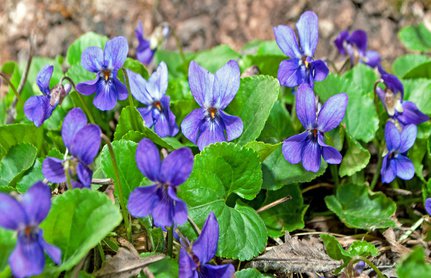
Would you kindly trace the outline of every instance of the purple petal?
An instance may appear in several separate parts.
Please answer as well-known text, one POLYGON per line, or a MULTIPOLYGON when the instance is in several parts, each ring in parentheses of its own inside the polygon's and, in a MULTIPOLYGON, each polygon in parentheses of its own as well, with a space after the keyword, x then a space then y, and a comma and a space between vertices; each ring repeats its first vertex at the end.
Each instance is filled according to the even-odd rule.
POLYGON ((342 156, 338 150, 329 145, 325 144, 323 135, 319 133, 318 137, 318 141, 319 145, 322 147, 322 154, 325 161, 330 164, 340 164, 342 160, 342 156))
POLYGON ((365 54, 365 53, 367 49, 367 35, 365 31, 361 30, 355 30, 357 31, 353 31, 348 39, 349 43, 354 44, 361 54, 365 54))
POLYGON ((163 62, 161 62, 154 73, 149 77, 148 83, 149 83, 153 84, 153 88, 156 90, 149 91, 151 90, 147 90, 153 98, 153 99, 158 100, 162 99, 162 98, 165 94, 167 90, 168 84, 168 72, 166 64, 163 62))
POLYGON ((140 113, 145 123, 145 127, 146 125, 149 129, 150 128, 154 125, 153 115, 152 117, 152 110, 155 109, 151 107, 153 106, 147 106, 149 107, 137 108, 137 109, 140 113))
POLYGON ((33 96, 28 99, 25 103, 24 107, 24 111, 27 118, 34 123, 37 127, 41 126, 46 119, 50 117, 54 108, 50 104, 50 97, 49 97, 45 95, 40 95, 42 96, 33 96))
POLYGON ((169 100, 170 100, 169 96, 163 96, 162 101, 161 99, 162 105, 162 113, 160 113, 154 127, 155 131, 160 137, 175 136, 178 132, 179 130, 177 125, 175 121, 175 116, 170 109, 169 104, 169 100))
POLYGON ((308 129, 309 128, 314 128, 316 121, 316 99, 313 91, 308 84, 302 84, 297 88, 296 99, 296 110, 297 116, 304 128, 308 129))
POLYGON ((136 157, 137 166, 144 176, 145 176, 152 181, 158 181, 160 170, 161 164, 159 151, 156 146, 150 139, 144 138, 139 142, 136 152, 136 157))
POLYGON ((196 268, 197 268, 195 263, 191 257, 187 252, 185 248, 181 248, 179 256, 179 277, 190 278, 198 278, 198 274, 196 270, 196 268))
POLYGON ((414 174, 414 166, 412 162, 406 156, 399 154, 399 155, 391 161, 395 161, 396 169, 396 175, 400 178, 404 180, 409 180, 413 178, 414 174))
POLYGON ((49 88, 51 76, 52 76, 54 68, 54 66, 50 65, 46 65, 38 74, 36 78, 36 81, 39 88, 44 95, 49 95, 50 93, 50 88, 49 88))
POLYGON ((155 193, 157 188, 156 184, 151 186, 139 187, 134 189, 129 196, 127 207, 131 215, 138 218, 147 216, 151 214, 155 203, 160 201, 159 196, 155 193))
POLYGON ((412 124, 418 125, 429 120, 429 117, 420 111, 417 107, 413 102, 406 101, 402 103, 403 110, 404 111, 396 116, 396 117, 401 123, 405 125, 412 124))
POLYGON ((84 187, 90 188, 92 180, 92 172, 85 164, 81 163, 79 163, 77 167, 77 175, 80 182, 84 187))
POLYGON ((227 141, 231 141, 237 138, 242 134, 243 130, 243 123, 240 117, 234 116, 228 114, 223 111, 218 112, 220 113, 221 120, 226 129, 226 135, 227 141))
POLYGON ((214 75, 209 72, 205 69, 199 66, 195 61, 191 61, 189 67, 189 71, 188 75, 189 79, 189 84, 191 92, 195 99, 198 104, 202 107, 204 106, 209 107, 211 100, 213 99, 214 75))
POLYGON ((101 132, 100 128, 96 125, 92 124, 88 124, 77 132, 71 144, 70 150, 71 154, 78 158, 87 165, 92 163, 98 152, 100 147, 101 139, 101 132))
POLYGON ((49 212, 51 205, 51 191, 49 187, 44 183, 39 181, 34 184, 23 196, 21 200, 21 204, 26 212, 30 225, 38 225, 45 219, 49 212))
POLYGON ((117 102, 119 96, 118 93, 117 88, 114 83, 110 82, 106 82, 103 80, 101 78, 97 84, 97 89, 95 99, 94 97, 93 103, 98 109, 103 111, 110 110, 114 108, 117 102))
POLYGON ((16 199, 11 196, 4 193, 0 193, 0 227, 11 230, 17 230, 19 227, 28 223, 27 217, 24 209, 21 205, 16 199))
POLYGON ((344 117, 348 102, 348 98, 347 94, 343 93, 342 94, 338 94, 331 97, 327 100, 320 111, 317 119, 318 127, 320 131, 325 132, 332 130, 340 124, 344 117))
POLYGON ((171 136, 171 128, 169 123, 164 113, 160 113, 158 118, 154 125, 154 130, 160 137, 164 137, 171 136))
POLYGON ((323 81, 327 76, 329 72, 329 70, 326 64, 321 60, 317 60, 312 62, 311 63, 311 69, 312 67, 314 81, 323 81))
POLYGON ((202 277, 213 278, 229 278, 234 277, 235 269, 233 265, 231 264, 217 265, 213 265, 208 264, 201 266, 201 273, 202 277))
POLYGON ((340 32, 337 37, 334 41, 334 43, 338 50, 341 55, 346 55, 346 52, 344 48, 344 43, 349 35, 348 31, 347 30, 343 30, 345 31, 340 32))
POLYGON ((404 127, 401 133, 400 140, 400 147, 399 152, 402 153, 407 152, 414 144, 416 137, 417 133, 417 129, 416 125, 411 124, 413 125, 408 125, 404 127))
POLYGON ((140 21, 139 19, 138 24, 135 29, 135 37, 139 40, 143 38, 144 36, 144 32, 143 25, 141 19, 140 21))
POLYGON ((314 56, 314 53, 317 47, 318 41, 318 17, 314 12, 310 11, 305 11, 301 16, 299 20, 296 25, 298 32, 300 44, 303 51, 307 56, 312 57, 314 56))
POLYGON ((289 60, 284 60, 280 63, 278 71, 277 77, 279 81, 282 86, 291 87, 295 87, 303 83, 305 78, 302 71, 301 72, 300 60, 296 58, 293 58, 289 60))
POLYGON ((120 69, 123 65, 127 57, 128 51, 128 46, 127 39, 124 37, 120 36, 112 39, 107 42, 105 46, 104 53, 104 66, 110 69, 120 69))
POLYGON ((118 94, 118 98, 119 100, 123 100, 127 99, 128 95, 128 91, 126 85, 123 84, 120 80, 115 77, 112 80, 113 83, 116 88, 117 94, 118 94))
POLYGON ((302 164, 305 170, 313 172, 317 172, 320 168, 321 158, 321 152, 319 144, 310 140, 308 140, 308 141, 304 146, 302 154, 302 164))
POLYGON ((79 131, 81 129, 87 124, 87 118, 83 111, 79 108, 72 108, 74 109, 70 110, 64 119, 62 127, 62 138, 65 145, 69 150, 71 147, 72 142, 79 131))
POLYGON ((192 151, 188 148, 181 148, 174 151, 167 156, 163 161, 161 165, 160 172, 160 176, 159 180, 164 183, 176 186, 181 184, 185 182, 188 178, 193 168, 193 161, 194 159, 192 151))
POLYGON ((401 138, 400 133, 396 127, 393 122, 389 121, 386 123, 385 130, 385 135, 384 133, 387 149, 390 152, 397 150, 399 150, 401 142, 401 138))
POLYGON ((64 162, 60 159, 51 157, 47 157, 43 162, 42 168, 42 172, 45 178, 49 181, 53 183, 61 183, 66 182, 66 178, 63 163, 64 162))
POLYGON ((198 139, 200 134, 201 128, 204 124, 206 120, 205 117, 205 113, 206 113, 204 109, 199 108, 194 110, 189 114, 184 119, 181 124, 181 129, 184 136, 189 140, 195 144, 197 144, 198 139))
POLYGON ((55 264, 59 265, 61 262, 61 250, 57 247, 46 242, 43 237, 42 230, 40 230, 39 233, 39 242, 42 247, 47 254, 55 264))
POLYGON ((163 189, 157 189, 157 193, 159 196, 159 201, 155 202, 152 212, 155 227, 169 227, 174 225, 174 221, 175 205, 172 199, 168 195, 167 190, 163 189))
POLYGON ((143 40, 139 46, 138 46, 136 55, 138 60, 145 65, 150 65, 153 59, 155 53, 155 49, 151 49, 150 44, 150 42, 146 40, 143 40))
POLYGON ((184 201, 181 199, 177 197, 174 187, 169 187, 168 189, 168 193, 169 197, 173 200, 174 208, 174 214, 173 218, 175 225, 181 225, 187 222, 188 216, 187 211, 187 207, 184 201))
POLYGON ((202 231, 198 238, 193 245, 193 252, 199 259, 201 264, 205 264, 211 260, 215 256, 217 249, 218 245, 219 233, 219 227, 218 222, 213 212, 210 213, 205 222, 203 226, 202 231))
POLYGON ((130 89, 133 96, 140 102, 147 105, 151 105, 153 101, 151 96, 147 90, 146 89, 147 81, 140 75, 129 70, 127 70, 127 72, 129 80, 130 89))
POLYGON ((9 264, 11 268, 14 277, 28 277, 36 275, 41 274, 43 270, 45 265, 45 261, 43 249, 39 242, 36 238, 28 240, 24 235, 19 235, 16 246, 14 250, 9 258, 9 264))
POLYGON ((376 87, 376 92, 379 98, 386 110, 387 110, 386 104, 385 97, 386 94, 384 90, 378 87, 376 87))
POLYGON ((80 93, 84 95, 90 95, 96 92, 98 88, 99 80, 101 79, 97 78, 94 80, 92 80, 84 82, 78 83, 76 86, 76 90, 80 93))
POLYGON ((290 27, 284 25, 280 25, 272 28, 275 36, 276 43, 283 52, 287 56, 291 58, 301 58, 302 55, 299 49, 299 48, 296 36, 294 32, 290 27))
POLYGON ((213 120, 209 120, 205 121, 201 128, 201 133, 198 138, 197 143, 199 150, 202 150, 207 146, 214 143, 226 141, 223 128, 217 120, 217 119, 213 120))
POLYGON ((428 214, 431 215, 431 198, 427 198, 425 202, 425 209, 428 214))
POLYGON ((100 47, 92 46, 94 47, 89 47, 85 49, 81 56, 81 63, 84 68, 89 71, 95 73, 99 72, 103 67, 103 51, 100 47))
POLYGON ((369 66, 374 68, 378 66, 379 65, 381 60, 380 55, 378 52, 370 50, 368 50, 367 52, 366 50, 364 62, 369 66))
POLYGON ((288 162, 292 164, 296 164, 300 162, 301 161, 302 153, 303 148, 306 143, 306 140, 310 132, 306 131, 305 132, 292 136, 288 138, 283 142, 282 151, 283 155, 288 162))
POLYGON ((395 178, 396 174, 396 167, 393 161, 389 159, 387 154, 383 159, 383 161, 381 170, 382 182, 384 183, 388 183, 392 182, 395 178))
POLYGON ((214 101, 214 107, 219 109, 223 109, 228 106, 235 96, 239 88, 240 84, 240 70, 238 64, 235 60, 230 60, 221 68, 215 73, 213 93, 214 101))
POLYGON ((384 81, 385 85, 395 94, 400 92, 402 96, 401 99, 403 98, 404 94, 404 89, 403 85, 399 79, 394 75, 385 73, 382 73, 381 76, 384 81))

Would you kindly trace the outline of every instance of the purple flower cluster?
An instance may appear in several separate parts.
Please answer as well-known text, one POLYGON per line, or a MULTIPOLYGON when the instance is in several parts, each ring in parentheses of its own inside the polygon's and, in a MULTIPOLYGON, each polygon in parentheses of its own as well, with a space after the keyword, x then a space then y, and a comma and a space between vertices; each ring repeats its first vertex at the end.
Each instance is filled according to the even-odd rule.
POLYGON ((72 157, 61 160, 53 157, 47 157, 44 161, 42 167, 42 171, 44 175, 50 182, 57 183, 63 183, 67 181, 66 170, 71 178, 71 184, 73 188, 77 188, 90 187, 92 178, 92 171, 88 166, 92 163, 97 154, 100 147, 101 139, 101 130, 97 125, 91 124, 87 124, 87 118, 80 108, 73 108, 67 115, 64 120, 62 128, 62 138, 65 145, 72 157))
POLYGON ((16 230, 18 233, 16 246, 9 258, 9 264, 15 278, 26 277, 42 274, 45 263, 45 253, 58 265, 61 261, 61 250, 55 246, 48 243, 44 240, 42 231, 38 226, 47 216, 51 206, 51 192, 49 187, 41 182, 37 182, 24 194, 20 200, 18 200, 4 193, 0 193, 0 227, 10 230, 16 230))

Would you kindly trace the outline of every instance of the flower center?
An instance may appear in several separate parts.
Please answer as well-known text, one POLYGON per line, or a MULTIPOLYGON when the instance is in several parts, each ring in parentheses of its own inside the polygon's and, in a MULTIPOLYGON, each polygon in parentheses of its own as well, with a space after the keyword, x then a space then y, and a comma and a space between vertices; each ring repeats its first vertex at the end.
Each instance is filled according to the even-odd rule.
POLYGON ((209 107, 211 108, 207 108, 209 109, 207 110, 211 119, 215 119, 215 118, 217 114, 217 109, 213 107, 209 107))
POLYGON ((153 106, 154 107, 159 111, 161 112, 162 110, 162 105, 160 101, 156 101, 152 104, 153 106))
POLYGON ((106 82, 107 81, 110 79, 111 75, 111 70, 107 69, 103 69, 105 70, 102 70, 102 76, 106 82))
POLYGON ((304 57, 303 55, 301 59, 302 63, 303 64, 304 64, 307 69, 309 68, 310 64, 307 58, 308 58, 308 57, 304 55, 304 57))

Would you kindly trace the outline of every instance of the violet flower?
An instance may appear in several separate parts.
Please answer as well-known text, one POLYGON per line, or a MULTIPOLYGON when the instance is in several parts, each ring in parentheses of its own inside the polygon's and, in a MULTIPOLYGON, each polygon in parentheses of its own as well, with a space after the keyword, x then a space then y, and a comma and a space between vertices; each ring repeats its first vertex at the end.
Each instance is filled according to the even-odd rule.
POLYGON ((210 144, 217 142, 234 140, 242 134, 243 128, 243 121, 238 117, 227 114, 224 110, 234 98, 239 88, 240 82, 240 72, 239 67, 236 61, 230 60, 214 74, 199 66, 196 62, 192 61, 189 67, 189 83, 191 91, 196 101, 201 107, 192 111, 182 122, 181 127, 184 136, 198 146, 200 150, 210 144))
POLYGON ((294 30, 288 26, 282 25, 273 28, 275 39, 279 47, 290 59, 281 62, 278 71, 278 79, 281 85, 288 87, 295 87, 303 83, 306 83, 313 87, 315 81, 321 81, 325 79, 329 72, 329 70, 325 63, 321 60, 314 60, 313 56, 317 47, 318 41, 318 17, 314 12, 306 11, 301 16, 296 25, 298 32, 300 46, 298 43, 294 30))
POLYGON ((349 56, 351 65, 355 65, 358 61, 363 63, 373 68, 374 68, 380 64, 380 56, 377 51, 367 50, 368 46, 368 41, 366 32, 362 30, 358 30, 354 31, 351 34, 346 30, 340 33, 334 41, 334 45, 335 44, 340 54, 349 56))
POLYGON ((73 108, 66 116, 63 122, 62 131, 62 138, 65 145, 72 156, 63 160, 52 157, 47 157, 44 161, 42 167, 43 174, 47 180, 53 183, 63 183, 67 181, 65 170, 67 170, 71 179, 72 188, 77 188, 90 187, 92 178, 92 170, 87 166, 92 163, 98 152, 101 141, 101 131, 99 127, 93 124, 87 124, 87 118, 80 108, 73 108))
POLYGON ((304 168, 308 171, 317 172, 320 167, 322 154, 326 162, 332 164, 337 164, 341 163, 342 157, 338 150, 324 143, 324 133, 336 128, 341 122, 344 116, 348 101, 348 96, 344 93, 335 95, 329 98, 319 111, 318 110, 314 93, 308 84, 303 84, 298 87, 298 92, 296 95, 296 109, 298 118, 306 131, 297 135, 290 137, 283 142, 282 151, 286 160, 293 164, 297 164, 301 161, 304 168))
POLYGON ((47 216, 51 206, 51 192, 49 187, 41 182, 36 182, 22 197, 19 201, 8 194, 0 193, 0 227, 10 230, 16 230, 18 233, 16 246, 9 258, 9 264, 14 277, 27 277, 42 274, 45 264, 45 253, 58 265, 61 261, 61 250, 55 246, 49 244, 44 240, 42 231, 38 226, 47 216))
POLYGON ((76 88, 78 92, 84 95, 90 95, 96 92, 93 103, 99 110, 110 110, 114 108, 118 100, 123 100, 127 98, 128 94, 126 86, 118 80, 117 75, 118 72, 122 67, 127 57, 128 50, 128 46, 126 38, 120 36, 112 39, 107 42, 104 50, 98 47, 88 47, 82 54, 81 59, 81 63, 84 68, 89 71, 97 74, 96 79, 77 84, 76 88))
POLYGON ((138 46, 136 50, 136 55, 138 60, 145 65, 150 65, 157 50, 160 46, 167 38, 170 32, 170 28, 166 23, 162 23, 161 25, 156 27, 152 35, 147 40, 144 36, 144 32, 141 20, 138 24, 135 30, 135 35, 138 41, 138 46))
POLYGON ((154 127, 155 132, 162 137, 171 136, 175 136, 179 130, 175 120, 175 116, 170 109, 169 105, 170 101, 169 96, 165 95, 168 85, 168 71, 165 63, 161 62, 157 69, 150 77, 147 82, 142 76, 131 71, 127 71, 129 78, 131 93, 137 100, 146 105, 146 108, 137 108, 145 122, 145 125, 150 128, 154 127))
POLYGON ((431 198, 427 198, 425 201, 425 209, 427 213, 431 216, 431 198))
POLYGON ((139 187, 133 190, 129 197, 128 204, 128 209, 131 215, 135 217, 144 217, 150 215, 153 217, 154 225, 158 227, 163 227, 184 224, 187 220, 187 208, 185 203, 176 195, 177 187, 186 181, 192 171, 193 165, 193 154, 189 148, 181 148, 172 152, 161 162, 159 151, 154 143, 148 139, 142 139, 138 145, 136 153, 136 160, 138 168, 148 179, 155 183, 151 186, 139 187))
POLYGON ((403 101, 404 94, 404 90, 403 85, 399 79, 395 75, 389 74, 379 67, 379 72, 380 70, 382 80, 385 85, 385 89, 380 88, 376 86, 376 91, 386 110, 389 116, 393 118, 398 121, 402 126, 406 125, 413 124, 417 125, 429 120, 429 117, 420 111, 414 103, 409 101, 403 101))
POLYGON ((381 170, 382 182, 385 183, 389 183, 393 181, 396 176, 404 180, 410 180, 414 175, 414 168, 413 164, 407 156, 407 152, 413 145, 415 141, 417 133, 417 127, 413 124, 405 126, 400 132, 392 121, 387 121, 385 128, 385 137, 387 150, 387 154, 384 156, 381 170))
POLYGON ((235 270, 233 264, 219 265, 212 265, 208 263, 216 254, 219 236, 219 226, 216 218, 213 212, 211 212, 208 217, 197 240, 191 246, 189 242, 182 242, 184 246, 181 248, 179 256, 179 277, 186 278, 200 277, 205 278, 228 278, 233 277, 235 270))
POLYGON ((24 111, 27 118, 31 121, 38 127, 46 120, 51 116, 53 111, 58 104, 61 104, 62 101, 69 92, 71 87, 68 83, 64 86, 61 84, 59 84, 50 90, 50 81, 53 73, 54 67, 51 65, 47 65, 38 73, 36 81, 39 88, 43 95, 39 96, 33 96, 28 99, 25 103, 24 107, 24 111))

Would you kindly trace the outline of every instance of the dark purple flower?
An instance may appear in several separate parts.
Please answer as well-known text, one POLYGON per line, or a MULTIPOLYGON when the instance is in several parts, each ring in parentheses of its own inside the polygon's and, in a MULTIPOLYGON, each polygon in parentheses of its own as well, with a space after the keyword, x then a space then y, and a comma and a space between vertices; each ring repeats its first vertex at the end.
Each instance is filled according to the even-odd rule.
POLYGON ((375 51, 367 50, 368 47, 367 36, 366 32, 362 30, 353 31, 349 36, 349 32, 346 30, 340 33, 334 41, 335 44, 340 54, 349 56, 351 65, 358 63, 358 61, 368 65, 369 66, 374 68, 380 64, 380 55, 375 51))
POLYGON ((399 79, 395 75, 389 74, 380 67, 379 66, 379 70, 381 74, 381 77, 385 85, 385 90, 377 86, 376 91, 386 110, 389 116, 395 119, 402 125, 406 125, 413 124, 417 125, 429 120, 429 117, 420 111, 414 103, 409 101, 403 101, 404 91, 403 85, 399 79))
POLYGON ((189 242, 182 242, 183 246, 180 251, 179 260, 179 277, 186 278, 202 277, 203 278, 228 278, 233 277, 235 270, 232 264, 220 265, 212 265, 208 263, 216 254, 219 236, 219 226, 216 218, 213 212, 211 212, 208 217, 197 240, 196 240, 191 247, 189 242))
POLYGON ((329 72, 329 70, 326 65, 322 60, 314 60, 313 56, 317 47, 318 41, 318 17, 314 12, 306 11, 301 16, 296 25, 298 32, 300 46, 298 43, 294 30, 288 26, 282 25, 273 28, 276 41, 279 47, 290 59, 281 62, 278 71, 278 79, 281 85, 288 87, 295 87, 303 83, 308 83, 312 88, 315 81, 321 81, 325 79, 329 72))
POLYGON ((431 198, 427 198, 425 201, 425 209, 428 214, 431 215, 431 198))
POLYGON ((185 137, 197 145, 201 151, 207 145, 217 142, 234 140, 242 134, 243 128, 243 121, 238 117, 227 114, 224 110, 234 98, 239 88, 240 82, 240 72, 239 67, 236 61, 231 60, 214 74, 211 73, 199 66, 196 62, 192 61, 189 68, 189 83, 191 91, 196 101, 202 107, 192 111, 182 122, 181 128, 185 137))
POLYGON ((42 231, 38 226, 47 216, 51 206, 51 192, 49 187, 41 182, 36 182, 19 201, 11 196, 0 192, 0 227, 11 230, 16 230, 18 233, 16 246, 9 258, 9 263, 14 277, 28 277, 42 273, 45 265, 45 253, 58 265, 61 261, 61 250, 55 246, 49 244, 44 240, 42 231))
POLYGON ((154 183, 154 185, 136 188, 129 196, 128 205, 128 209, 131 215, 135 217, 144 217, 150 215, 153 217, 155 226, 162 227, 184 224, 187 220, 187 208, 185 203, 177 197, 176 191, 178 186, 186 181, 192 171, 193 165, 193 154, 189 148, 181 148, 172 152, 161 162, 159 151, 153 142, 148 139, 143 139, 138 145, 136 153, 136 160, 138 168, 146 177, 154 183))
POLYGON ((332 164, 339 164, 342 159, 341 154, 334 148, 325 144, 324 133, 336 128, 341 122, 344 116, 348 101, 348 96, 344 93, 335 95, 329 98, 320 110, 318 110, 314 93, 308 84, 303 84, 298 87, 298 91, 296 95, 296 109, 298 118, 306 130, 302 133, 290 137, 283 142, 282 151, 286 160, 293 164, 301 162, 304 168, 308 171, 317 172, 320 167, 322 154, 326 162, 332 164))
POLYGON ((92 172, 88 165, 92 163, 98 152, 101 141, 101 130, 97 125, 91 124, 87 124, 87 118, 80 108, 73 108, 67 115, 64 120, 62 128, 62 138, 65 145, 72 156, 63 160, 51 157, 47 157, 43 162, 42 171, 44 175, 50 182, 57 183, 63 183, 67 181, 65 170, 67 168, 70 177, 72 178, 71 183, 74 188, 90 187, 92 178, 92 172))
POLYGON ((112 39, 107 42, 104 50, 98 47, 88 47, 82 54, 81 63, 84 68, 89 71, 97 74, 96 79, 77 84, 76 88, 78 92, 84 95, 89 95, 96 93, 93 103, 99 110, 110 110, 114 108, 118 100, 123 100, 127 98, 128 94, 126 86, 122 83, 121 83, 117 77, 118 70, 120 70, 126 60, 128 51, 128 46, 126 38, 120 36, 112 39))
POLYGON ((146 65, 150 65, 153 59, 154 55, 158 48, 168 36, 170 32, 168 25, 164 23, 156 28, 148 40, 145 38, 142 23, 140 20, 135 30, 135 35, 138 40, 138 46, 136 50, 136 55, 138 60, 142 63, 146 65))
POLYGON ((413 164, 407 156, 407 152, 413 145, 415 141, 417 133, 417 127, 413 124, 405 126, 400 132, 392 121, 387 121, 385 128, 385 137, 387 150, 387 154, 384 156, 381 170, 382 182, 385 183, 389 183, 393 181, 396 176, 404 180, 410 180, 414 175, 414 168, 413 164))
POLYGON ((150 128, 154 127, 155 132, 162 137, 171 136, 175 136, 179 130, 175 120, 175 116, 170 109, 169 105, 170 101, 169 96, 165 95, 168 85, 168 71, 165 63, 161 62, 157 69, 150 77, 148 81, 147 81, 138 74, 131 71, 128 71, 131 93, 137 100, 146 105, 146 108, 138 108, 139 111, 144 120, 146 125, 150 128))
POLYGON ((68 84, 64 86, 60 83, 51 90, 50 87, 50 81, 53 73, 54 67, 51 65, 47 65, 38 73, 36 82, 39 88, 43 95, 39 96, 33 96, 29 98, 26 102, 24 106, 24 110, 25 114, 30 121, 34 122, 35 125, 38 126, 42 125, 44 121, 48 119, 51 115, 56 106, 61 103, 64 98, 69 92, 71 88, 68 84))

